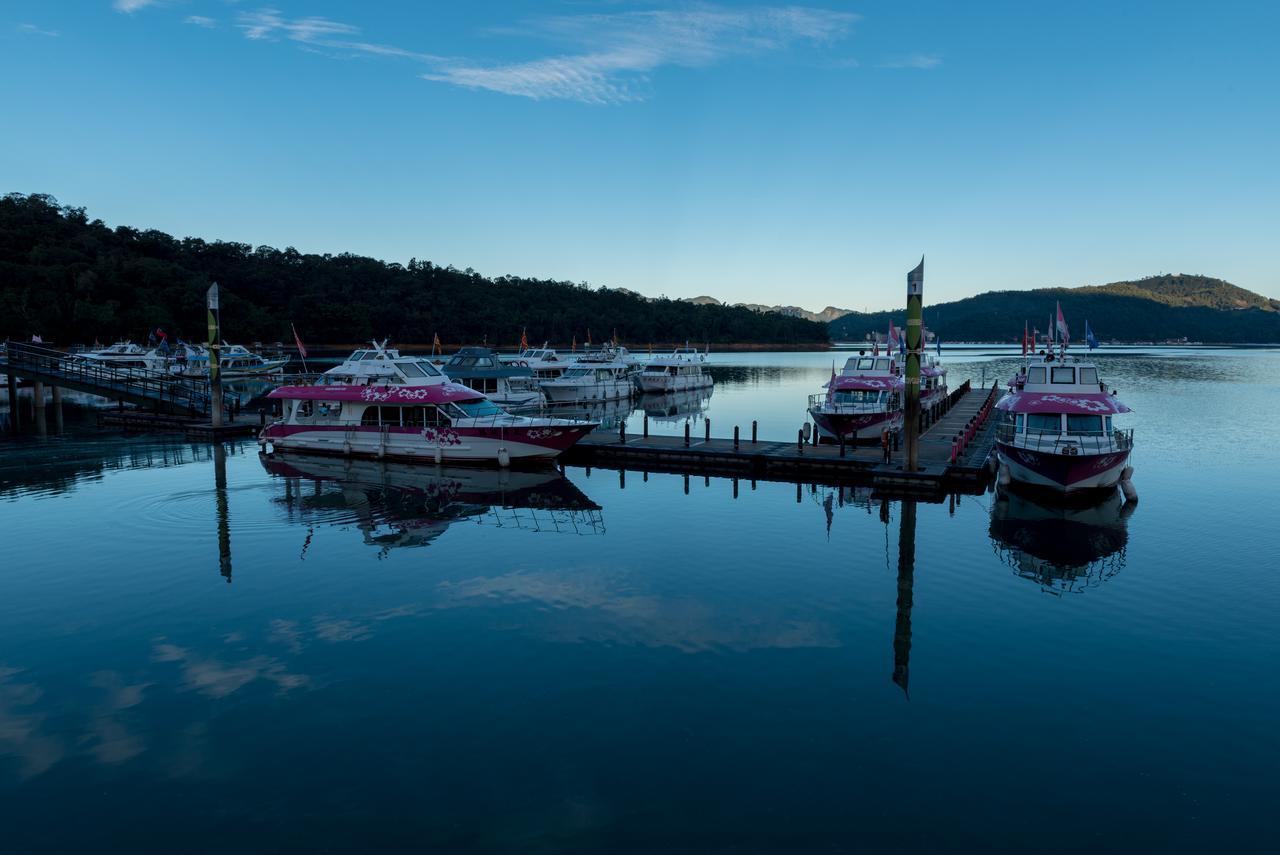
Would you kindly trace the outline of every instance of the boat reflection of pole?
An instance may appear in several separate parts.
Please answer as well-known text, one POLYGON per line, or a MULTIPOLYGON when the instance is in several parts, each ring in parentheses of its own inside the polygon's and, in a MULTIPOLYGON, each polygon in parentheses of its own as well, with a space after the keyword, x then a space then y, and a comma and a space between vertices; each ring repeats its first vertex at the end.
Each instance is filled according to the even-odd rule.
POLYGON ((909 662, 911 642, 911 613, 913 602, 916 514, 916 502, 911 500, 902 500, 901 507, 897 588, 897 610, 893 645, 894 651, 894 661, 893 682, 901 687, 909 700, 909 662))
POLYGON ((226 470, 226 451, 223 443, 215 442, 213 446, 213 455, 215 478, 216 510, 218 529, 218 539, 220 572, 229 585, 232 580, 232 567, 230 541, 226 470))

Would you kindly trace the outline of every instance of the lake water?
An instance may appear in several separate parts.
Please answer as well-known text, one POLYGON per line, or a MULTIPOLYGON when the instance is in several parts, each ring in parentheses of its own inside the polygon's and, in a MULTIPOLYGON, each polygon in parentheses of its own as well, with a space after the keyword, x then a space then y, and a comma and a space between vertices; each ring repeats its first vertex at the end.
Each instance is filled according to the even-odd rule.
MULTIPOLYGON (((225 448, 100 431, 69 412, 64 435, 0 440, 0 821, 4 851, 88 851, 776 852, 976 849, 1261 850, 1273 843, 1280 714, 1280 526, 1280 351, 1204 350, 1115 351, 1097 356, 1105 378, 1135 410, 1137 503, 1061 512, 1016 497, 966 496, 939 504, 887 502, 862 490, 739 482, 635 472, 500 473, 283 458, 263 463, 251 441, 225 448)), ((831 367, 831 354, 717 355, 717 385, 705 410, 718 436, 757 419, 762 438, 792 438, 831 367)), ((953 384, 1008 376, 1010 354, 984 348, 946 353, 953 384)), ((683 431, 681 418, 652 419, 651 430, 683 431)))

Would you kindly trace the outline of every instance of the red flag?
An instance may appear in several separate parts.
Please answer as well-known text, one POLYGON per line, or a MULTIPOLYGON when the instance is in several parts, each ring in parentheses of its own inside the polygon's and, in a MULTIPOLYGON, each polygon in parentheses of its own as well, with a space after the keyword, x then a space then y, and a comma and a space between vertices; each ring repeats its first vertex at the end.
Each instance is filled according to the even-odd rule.
POLYGON ((527 350, 529 347, 527 338, 526 329, 522 327, 522 333, 520 343, 520 347, 522 351, 527 350))
POLYGON ((1056 325, 1057 331, 1061 337, 1061 341, 1065 344, 1069 342, 1069 331, 1059 302, 1057 305, 1057 310, 1056 325))
POLYGON ((300 338, 293 324, 291 322, 291 329, 295 339, 295 343, 300 356, 304 359, 308 356, 307 351, 300 338))

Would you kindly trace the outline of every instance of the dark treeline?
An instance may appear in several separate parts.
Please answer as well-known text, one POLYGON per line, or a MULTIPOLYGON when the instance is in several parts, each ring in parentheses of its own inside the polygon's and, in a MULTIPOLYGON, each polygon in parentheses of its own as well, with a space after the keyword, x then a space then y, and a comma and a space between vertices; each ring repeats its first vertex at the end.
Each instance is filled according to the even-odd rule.
POLYGON ((159 231, 109 226, 88 218, 83 208, 61 206, 50 196, 11 194, 0 200, 0 336, 26 340, 33 334, 61 343, 145 339, 149 331, 162 326, 172 336, 202 341, 205 335, 205 293, 211 282, 220 283, 222 326, 229 340, 290 341, 289 323, 294 322, 305 342, 352 343, 376 337, 404 343, 429 343, 437 332, 447 347, 487 340, 493 345, 514 346, 525 327, 531 343, 583 341, 589 329, 596 343, 617 332, 619 340, 634 347, 654 342, 814 344, 828 341, 826 324, 737 308, 698 305, 666 299, 647 300, 622 291, 570 283, 506 277, 486 278, 474 272, 414 260, 404 265, 348 254, 318 255, 238 243, 174 237, 159 231))
MULTIPOLYGON (((1220 343, 1280 343, 1280 312, 1253 308, 1231 310, 1196 306, 1173 306, 1156 299, 1105 292, 1095 288, 988 292, 965 300, 925 307, 924 323, 946 341, 1020 341, 1025 322, 1044 332, 1059 300, 1074 341, 1084 341, 1086 319, 1099 340, 1158 341, 1183 337, 1193 341, 1220 343)), ((868 331, 886 332, 890 318, 901 328, 905 319, 904 312, 852 313, 830 323, 832 340, 863 341, 868 331)))

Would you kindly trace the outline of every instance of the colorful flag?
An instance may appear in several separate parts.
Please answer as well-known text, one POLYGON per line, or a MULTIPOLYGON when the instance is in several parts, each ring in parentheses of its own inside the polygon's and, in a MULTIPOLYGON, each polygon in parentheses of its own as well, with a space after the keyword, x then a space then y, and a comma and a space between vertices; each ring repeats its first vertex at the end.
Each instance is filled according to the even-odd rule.
POLYGON ((941 349, 941 341, 940 337, 935 334, 935 347, 936 355, 940 357, 942 352, 941 349))
POLYGON ((1086 319, 1085 326, 1085 336, 1087 345, 1089 349, 1094 349, 1098 347, 1098 342, 1094 334, 1088 321, 1086 319))
POLYGON ((437 333, 433 333, 433 354, 434 356, 437 350, 442 351, 442 344, 440 339, 437 333))
POLYGON ((520 347, 521 351, 527 350, 529 347, 527 338, 526 329, 522 327, 522 332, 520 342, 520 347))
POLYGON ((887 343, 887 352, 890 354, 899 349, 900 343, 900 334, 891 320, 889 328, 887 343))
POLYGON ((1056 325, 1056 329, 1061 338, 1063 344, 1069 343, 1069 330, 1059 303, 1057 304, 1056 325))
POLYGON ((301 357, 305 360, 307 356, 307 351, 300 338, 296 330, 296 328, 291 322, 291 328, 297 349, 301 357))

